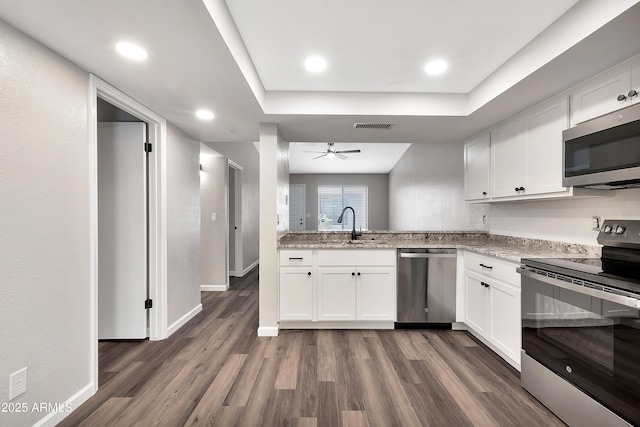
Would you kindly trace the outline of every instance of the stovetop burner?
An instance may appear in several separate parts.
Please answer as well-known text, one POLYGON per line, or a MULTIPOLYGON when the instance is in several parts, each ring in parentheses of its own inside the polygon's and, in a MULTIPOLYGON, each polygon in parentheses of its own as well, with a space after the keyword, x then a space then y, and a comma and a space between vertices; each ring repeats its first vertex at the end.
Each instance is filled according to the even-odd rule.
POLYGON ((620 221, 606 220, 603 225, 598 236, 598 242, 604 245, 601 258, 531 258, 522 260, 523 264, 532 267, 613 287, 640 294, 640 220, 630 221, 620 221))

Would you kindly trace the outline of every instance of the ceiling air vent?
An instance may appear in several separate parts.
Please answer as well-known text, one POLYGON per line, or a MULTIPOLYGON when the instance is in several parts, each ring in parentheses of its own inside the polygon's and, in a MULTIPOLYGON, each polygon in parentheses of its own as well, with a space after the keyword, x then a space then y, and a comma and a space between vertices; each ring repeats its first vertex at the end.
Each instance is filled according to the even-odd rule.
POLYGON ((356 129, 389 129, 395 125, 392 123, 354 123, 353 127, 356 129))

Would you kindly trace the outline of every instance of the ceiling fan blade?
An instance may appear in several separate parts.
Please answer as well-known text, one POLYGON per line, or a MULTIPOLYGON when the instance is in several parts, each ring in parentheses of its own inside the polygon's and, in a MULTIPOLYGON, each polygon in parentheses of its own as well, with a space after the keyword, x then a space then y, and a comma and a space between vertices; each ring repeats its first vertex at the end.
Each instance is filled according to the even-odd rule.
POLYGON ((358 149, 356 150, 347 150, 335 151, 335 153, 359 153, 362 151, 358 149))
POLYGON ((345 156, 336 152, 335 154, 337 158, 344 160, 347 159, 347 156, 345 156))
POLYGON ((313 160, 324 157, 328 154, 326 153, 325 153, 321 155, 313 158, 312 160, 313 160))

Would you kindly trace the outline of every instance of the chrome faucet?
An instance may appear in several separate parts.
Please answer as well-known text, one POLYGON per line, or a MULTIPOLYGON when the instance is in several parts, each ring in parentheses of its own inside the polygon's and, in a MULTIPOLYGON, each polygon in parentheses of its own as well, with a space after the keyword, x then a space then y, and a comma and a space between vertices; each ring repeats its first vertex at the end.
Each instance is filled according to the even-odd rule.
POLYGON ((361 233, 357 233, 355 227, 355 220, 356 216, 355 215, 355 211, 352 207, 348 206, 342 210, 342 211, 340 215, 337 220, 338 223, 342 223, 344 214, 347 209, 351 210, 353 214, 353 228, 351 234, 351 240, 356 240, 358 236, 359 236, 363 235, 361 233))

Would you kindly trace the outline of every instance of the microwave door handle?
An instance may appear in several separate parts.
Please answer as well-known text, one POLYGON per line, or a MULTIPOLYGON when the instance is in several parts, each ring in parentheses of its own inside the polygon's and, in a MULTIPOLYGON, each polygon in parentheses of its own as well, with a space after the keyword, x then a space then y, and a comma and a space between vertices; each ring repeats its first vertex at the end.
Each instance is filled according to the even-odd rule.
POLYGON ((567 282, 542 275, 531 272, 518 267, 516 270, 524 277, 528 277, 548 284, 594 297, 612 302, 623 306, 635 309, 640 309, 640 300, 630 297, 615 294, 567 282))

